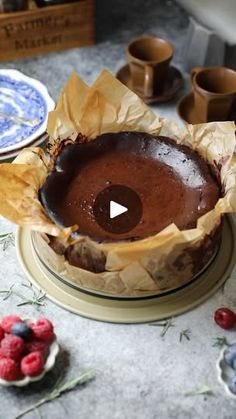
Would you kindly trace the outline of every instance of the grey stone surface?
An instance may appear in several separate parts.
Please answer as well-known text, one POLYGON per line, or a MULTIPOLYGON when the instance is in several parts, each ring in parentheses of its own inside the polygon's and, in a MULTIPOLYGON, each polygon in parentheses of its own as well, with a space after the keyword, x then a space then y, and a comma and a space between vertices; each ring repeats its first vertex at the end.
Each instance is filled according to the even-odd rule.
MULTIPOLYGON (((12 419, 21 410, 43 397, 51 387, 61 372, 68 377, 74 376, 88 367, 96 368, 96 379, 89 384, 63 396, 61 403, 55 401, 40 408, 40 417, 35 411, 28 415, 27 419, 43 418, 48 419, 135 419, 231 419, 235 418, 235 401, 226 396, 222 387, 217 381, 216 362, 220 350, 212 346, 213 338, 225 335, 232 342, 235 338, 235 332, 224 332, 213 323, 213 313, 217 307, 225 305, 236 309, 236 285, 235 272, 225 286, 224 293, 220 291, 205 303, 194 310, 175 319, 175 327, 171 328, 164 338, 160 338, 160 328, 147 325, 116 325, 89 320, 67 312, 49 301, 39 312, 33 307, 15 307, 19 300, 13 296, 7 301, 0 300, 1 308, 1 316, 12 313, 35 317, 42 315, 49 317, 54 323, 62 350, 54 370, 41 382, 24 389, 0 389, 0 419, 12 419), (214 392, 213 396, 206 397, 200 396, 185 397, 185 393, 201 386, 207 382, 214 392), (191 341, 178 342, 180 330, 191 328, 191 341)), ((1 64, 3 68, 16 68, 31 76, 38 78, 47 85, 55 99, 73 70, 77 71, 88 83, 92 82, 104 66, 114 72, 125 63, 124 47, 133 36, 151 33, 166 37, 172 41, 176 48, 175 63, 181 64, 182 48, 187 28, 187 14, 171 1, 156 0, 107 2, 99 0, 97 4, 97 44, 90 48, 84 48, 1 64)), ((15 249, 11 247, 4 252, 0 248, 0 289, 4 289, 15 283, 20 284, 24 276, 17 260, 15 249)), ((153 107, 158 114, 172 117, 178 120, 175 110, 175 100, 167 104, 153 107)), ((0 232, 11 231, 14 227, 5 220, 0 219, 0 232)))

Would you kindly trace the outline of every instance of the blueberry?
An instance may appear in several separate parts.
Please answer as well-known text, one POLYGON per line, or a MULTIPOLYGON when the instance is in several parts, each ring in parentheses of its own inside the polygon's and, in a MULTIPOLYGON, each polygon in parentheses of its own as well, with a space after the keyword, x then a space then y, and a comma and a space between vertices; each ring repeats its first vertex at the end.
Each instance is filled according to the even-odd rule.
POLYGON ((234 360, 236 360, 236 343, 235 343, 231 345, 230 345, 226 350, 224 354, 224 359, 227 364, 232 367, 233 365, 234 360))
POLYGON ((11 329, 10 333, 13 335, 19 336, 25 340, 27 340, 31 338, 33 330, 25 323, 21 322, 17 322, 15 323, 14 323, 11 329))
POLYGON ((229 383, 229 388, 232 393, 236 395, 236 375, 233 376, 235 377, 232 377, 229 383))

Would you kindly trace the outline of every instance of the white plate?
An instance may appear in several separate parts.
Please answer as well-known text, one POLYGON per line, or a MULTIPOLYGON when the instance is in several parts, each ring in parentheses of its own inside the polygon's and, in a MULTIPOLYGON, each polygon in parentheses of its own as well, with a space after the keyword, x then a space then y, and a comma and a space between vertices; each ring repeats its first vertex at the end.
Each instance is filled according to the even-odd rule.
POLYGON ((2 379, 0 379, 0 385, 7 387, 12 386, 23 387, 31 383, 31 382, 35 382, 41 380, 45 375, 45 374, 53 368, 55 364, 56 358, 59 352, 59 346, 56 339, 55 339, 50 346, 49 350, 49 354, 48 356, 42 372, 40 375, 34 377, 26 376, 23 379, 15 381, 9 381, 2 379))
POLYGON ((40 82, 27 76, 16 70, 9 70, 5 69, 0 71, 0 112, 30 120, 38 120, 38 123, 33 127, 27 126, 11 120, 6 117, 0 115, 0 154, 14 151, 30 144, 45 132, 47 127, 48 113, 54 109, 55 105, 54 101, 50 96, 46 87, 40 82))

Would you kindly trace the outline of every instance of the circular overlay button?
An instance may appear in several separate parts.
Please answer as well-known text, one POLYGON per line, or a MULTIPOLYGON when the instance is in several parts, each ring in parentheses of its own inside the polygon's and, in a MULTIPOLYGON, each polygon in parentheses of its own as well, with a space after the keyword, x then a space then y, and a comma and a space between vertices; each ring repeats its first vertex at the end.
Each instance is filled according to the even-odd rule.
POLYGON ((117 234, 123 234, 132 230, 140 221, 142 217, 142 204, 138 195, 135 191, 124 185, 112 185, 102 190, 97 196, 93 208, 94 217, 101 228, 110 233, 117 234))

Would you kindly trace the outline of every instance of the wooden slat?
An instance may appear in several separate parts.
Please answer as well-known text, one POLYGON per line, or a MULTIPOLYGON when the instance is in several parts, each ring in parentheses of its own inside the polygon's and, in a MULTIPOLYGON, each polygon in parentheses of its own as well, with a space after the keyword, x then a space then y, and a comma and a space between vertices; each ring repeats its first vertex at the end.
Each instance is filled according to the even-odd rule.
POLYGON ((21 12, 5 14, 0 14, 0 60, 8 60, 16 58, 43 54, 69 48, 94 44, 94 0, 82 0, 75 3, 34 9, 21 12))

